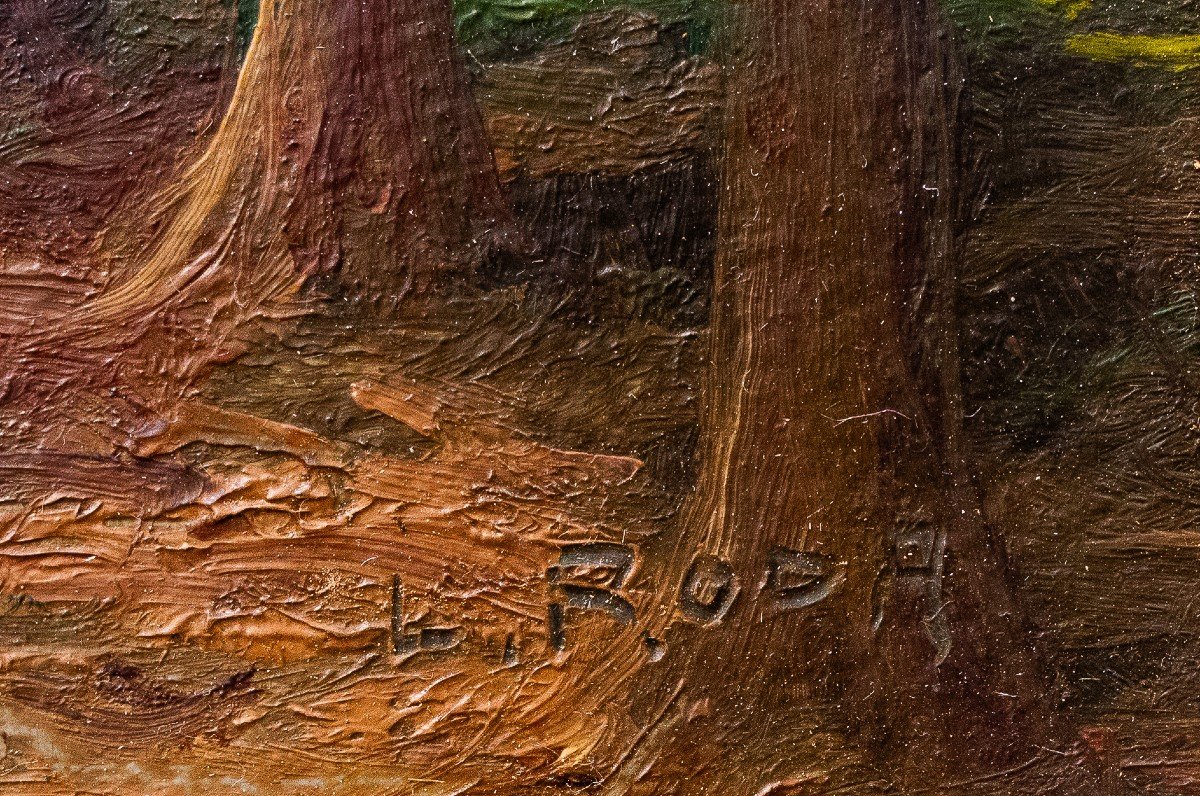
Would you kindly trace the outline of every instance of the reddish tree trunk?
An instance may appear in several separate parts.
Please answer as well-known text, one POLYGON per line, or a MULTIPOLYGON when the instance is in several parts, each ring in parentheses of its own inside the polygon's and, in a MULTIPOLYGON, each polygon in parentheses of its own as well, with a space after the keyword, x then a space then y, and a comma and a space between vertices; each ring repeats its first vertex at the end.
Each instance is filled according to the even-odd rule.
POLYGON ((442 0, 374 0, 339 4, 326 13, 336 46, 329 67, 333 70, 314 153, 306 171, 296 250, 306 270, 340 270, 361 291, 395 288, 405 281, 427 282, 441 267, 471 265, 513 236, 513 223, 497 177, 493 155, 454 39, 452 6, 442 0), (362 209, 382 218, 385 224, 366 227, 381 232, 389 250, 384 257, 344 257, 345 221, 362 209))
POLYGON ((119 446, 128 432, 184 397, 211 363, 238 353, 258 321, 288 307, 297 289, 312 273, 337 269, 372 295, 393 300, 405 283, 428 282, 444 267, 473 264, 512 229, 481 121, 454 43, 450 4, 447 0, 360 0, 332 3, 313 0, 262 2, 257 28, 226 116, 201 158, 145 212, 158 228, 146 250, 128 255, 129 241, 110 241, 109 282, 94 296, 61 285, 62 300, 45 304, 49 284, 0 297, 1 388, 11 411, 28 413, 23 427, 33 440, 56 436, 61 425, 80 425, 80 414, 105 405, 103 422, 83 421, 119 446))
POLYGON ((954 284, 959 76, 932 3, 923 0, 823 1, 761 0, 739 7, 731 37, 727 146, 713 312, 712 356, 702 423, 702 473, 673 566, 679 592, 706 606, 735 572, 741 593, 722 619, 697 611, 681 618, 711 622, 687 676, 735 714, 767 716, 792 700, 824 705, 886 757, 919 759, 919 771, 999 766, 1025 759, 1043 738, 1043 685, 1011 590, 1003 550, 982 515, 963 446, 954 284), (931 750, 970 752, 963 759, 931 750))

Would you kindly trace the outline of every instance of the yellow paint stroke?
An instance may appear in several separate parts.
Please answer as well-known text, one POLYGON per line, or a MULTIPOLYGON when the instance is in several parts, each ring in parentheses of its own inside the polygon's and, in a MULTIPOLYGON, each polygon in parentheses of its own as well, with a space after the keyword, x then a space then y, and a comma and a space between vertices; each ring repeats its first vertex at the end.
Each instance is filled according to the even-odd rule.
POLYGON ((1048 9, 1059 12, 1069 21, 1073 21, 1085 10, 1092 4, 1093 0, 1036 0, 1040 5, 1048 9))
POLYGON ((1140 66, 1161 66, 1178 70, 1188 69, 1200 65, 1200 35, 1130 35, 1102 32, 1072 36, 1067 39, 1066 48, 1068 52, 1101 61, 1117 62, 1128 61, 1140 66))

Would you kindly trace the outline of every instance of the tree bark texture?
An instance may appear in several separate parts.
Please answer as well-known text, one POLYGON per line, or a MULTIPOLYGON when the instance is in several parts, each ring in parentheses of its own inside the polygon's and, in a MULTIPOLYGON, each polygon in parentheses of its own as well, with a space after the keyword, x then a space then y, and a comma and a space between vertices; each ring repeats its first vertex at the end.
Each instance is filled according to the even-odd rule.
POLYGON ((0 327, 6 403, 24 416, 21 432, 36 440, 82 422, 101 431, 119 427, 118 437, 188 393, 193 382, 211 363, 236 355, 262 320, 297 311, 295 292, 314 273, 347 267, 344 253, 354 225, 369 228, 359 265, 384 275, 370 283, 377 296, 445 266, 467 263, 507 228, 507 214, 483 127, 454 44, 450 4, 432 0, 373 0, 350 3, 285 0, 262 4, 258 24, 226 116, 200 158, 145 211, 154 235, 147 246, 130 253, 125 241, 106 240, 102 285, 77 291, 69 279, 42 275, 35 289, 8 291, 0 327), (46 306, 46 292, 59 296, 46 306), (111 424, 109 412, 125 419, 111 424))
POLYGON ((993 767, 1024 759, 1041 737, 1042 681, 1012 592, 1002 547, 982 515, 963 441, 953 274, 958 253, 958 130, 963 83, 933 3, 762 0, 737 6, 729 39, 726 151, 713 308, 712 349, 702 421, 702 473, 673 560, 675 584, 699 610, 684 619, 723 626, 699 645, 690 675, 726 704, 766 711, 793 698, 823 701, 883 757, 923 756, 923 766, 993 767), (927 754, 930 749, 971 751, 965 760, 927 754), (766 572, 759 582, 738 573, 766 572))

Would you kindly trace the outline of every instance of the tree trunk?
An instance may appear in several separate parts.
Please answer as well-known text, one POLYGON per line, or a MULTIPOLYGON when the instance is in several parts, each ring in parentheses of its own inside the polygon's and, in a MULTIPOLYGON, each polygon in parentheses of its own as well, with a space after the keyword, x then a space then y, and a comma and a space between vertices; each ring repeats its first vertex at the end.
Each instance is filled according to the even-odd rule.
POLYGON ((451 3, 440 0, 373 0, 365 3, 338 3, 329 11, 333 45, 332 77, 313 156, 305 172, 295 250, 307 270, 338 270, 357 292, 394 289, 406 282, 425 283, 442 268, 473 264, 514 234, 514 225, 499 185, 493 155, 455 43, 451 3), (379 259, 342 257, 343 219, 365 210, 384 222, 371 226, 390 249, 380 265, 379 259))
MULTIPOLYGON (((447 0, 367 0, 329 5, 312 0, 284 0, 261 5, 259 20, 231 106, 213 142, 166 207, 167 230, 147 257, 133 260, 137 273, 98 304, 110 305, 154 284, 161 287, 154 295, 164 301, 176 296, 185 280, 252 270, 262 295, 243 293, 239 298, 253 302, 269 301, 277 284, 342 266, 347 220, 361 212, 382 220, 384 238, 366 237, 359 249, 374 250, 392 244, 382 257, 382 268, 432 271, 478 255, 487 238, 509 234, 511 223, 482 123, 454 44, 451 7, 447 0), (252 235, 282 247, 293 262, 267 269, 246 267, 243 262, 256 256, 253 245, 213 252, 214 237, 252 235)), ((137 301, 137 308, 155 307, 153 302, 137 301)))
MULTIPOLYGON (((8 329, 0 319, 0 353, 8 366, 0 375, 8 404, 43 417, 25 423, 33 436, 53 436, 58 425, 79 423, 77 395, 117 395, 126 406, 104 422, 123 427, 132 415, 153 414, 185 395, 210 364, 243 350, 250 328, 276 312, 294 312, 293 295, 312 274, 357 264, 356 281, 380 294, 415 281, 429 282, 442 267, 472 263, 511 228, 482 123, 454 44, 449 0, 368 0, 328 3, 313 0, 265 2, 227 114, 202 156, 146 213, 158 230, 144 251, 127 254, 128 241, 107 240, 109 281, 97 295, 63 306, 61 319, 47 308, 38 326, 8 329)), ((23 311, 26 297, 11 294, 1 301, 23 311)))
POLYGON ((794 698, 824 704, 887 759, 919 754, 921 770, 1001 766, 1025 759, 1041 739, 1042 682, 1009 584, 1003 549, 983 518, 963 446, 954 281, 957 240, 957 139, 962 81, 932 3, 919 0, 756 1, 738 8, 730 36, 726 155, 712 321, 712 356, 702 419, 702 473, 672 565, 685 620, 710 626, 689 672, 721 705, 763 715, 794 698), (931 750, 970 752, 963 757, 929 754, 931 750))

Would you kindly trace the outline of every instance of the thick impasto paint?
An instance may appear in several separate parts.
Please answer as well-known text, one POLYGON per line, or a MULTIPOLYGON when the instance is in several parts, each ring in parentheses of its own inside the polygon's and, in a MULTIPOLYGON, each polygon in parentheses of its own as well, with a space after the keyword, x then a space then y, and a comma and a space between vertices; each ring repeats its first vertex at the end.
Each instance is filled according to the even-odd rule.
POLYGON ((1200 508, 1200 5, 1175 0, 0 0, 0 670, 0 793, 39 796, 90 794, 777 796, 840 794, 1188 795, 1200 787, 1200 508))

